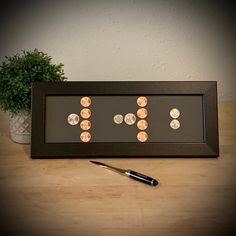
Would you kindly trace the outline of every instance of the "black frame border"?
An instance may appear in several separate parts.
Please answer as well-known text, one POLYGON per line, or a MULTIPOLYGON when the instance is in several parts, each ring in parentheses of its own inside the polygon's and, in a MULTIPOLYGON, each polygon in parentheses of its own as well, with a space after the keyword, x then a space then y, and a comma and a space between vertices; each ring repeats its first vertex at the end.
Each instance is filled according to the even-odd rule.
POLYGON ((31 145, 31 158, 51 158, 94 157, 215 157, 219 156, 218 116, 217 85, 217 81, 125 81, 115 81, 105 82, 101 81, 81 82, 34 82, 32 85, 32 100, 31 145), (203 95, 203 105, 205 117, 205 125, 204 129, 205 139, 204 143, 112 143, 45 143, 45 119, 46 109, 45 104, 46 96, 55 95, 112 95, 141 95, 139 94, 154 95, 203 95))

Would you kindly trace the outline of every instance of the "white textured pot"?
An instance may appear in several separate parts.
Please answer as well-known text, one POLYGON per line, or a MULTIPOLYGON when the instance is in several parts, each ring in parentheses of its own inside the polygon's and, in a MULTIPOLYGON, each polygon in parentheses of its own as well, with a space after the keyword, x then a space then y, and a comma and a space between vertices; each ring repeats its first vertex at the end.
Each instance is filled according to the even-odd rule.
POLYGON ((10 126, 10 136, 13 141, 19 143, 24 144, 28 144, 30 143, 30 139, 31 121, 31 114, 30 110, 22 110, 16 115, 9 114, 10 126))

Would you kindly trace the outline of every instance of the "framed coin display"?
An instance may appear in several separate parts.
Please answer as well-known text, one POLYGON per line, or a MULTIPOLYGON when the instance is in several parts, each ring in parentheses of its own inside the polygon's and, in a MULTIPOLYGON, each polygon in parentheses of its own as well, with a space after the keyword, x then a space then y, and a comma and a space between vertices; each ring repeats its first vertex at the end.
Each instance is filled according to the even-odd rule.
POLYGON ((32 104, 31 157, 35 158, 60 157, 66 158, 75 157, 217 157, 219 153, 218 128, 217 93, 217 85, 215 81, 201 82, 169 82, 136 81, 134 82, 35 82, 32 86, 32 104))

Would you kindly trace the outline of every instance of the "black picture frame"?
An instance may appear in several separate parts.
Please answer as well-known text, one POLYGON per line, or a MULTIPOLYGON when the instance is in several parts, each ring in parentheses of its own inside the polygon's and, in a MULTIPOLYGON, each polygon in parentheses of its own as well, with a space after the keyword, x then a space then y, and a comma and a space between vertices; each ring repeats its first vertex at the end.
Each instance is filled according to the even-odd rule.
POLYGON ((32 84, 32 112, 31 135, 31 158, 60 158, 93 157, 91 158, 100 157, 215 157, 219 156, 218 120, 217 85, 216 81, 135 81, 123 81, 101 82, 96 81, 86 82, 36 82, 32 84), (45 116, 46 112, 45 101, 46 96, 59 95, 67 96, 76 95, 89 95, 135 95, 139 94, 154 95, 199 95, 203 96, 204 121, 204 142, 200 143, 45 143, 45 116))

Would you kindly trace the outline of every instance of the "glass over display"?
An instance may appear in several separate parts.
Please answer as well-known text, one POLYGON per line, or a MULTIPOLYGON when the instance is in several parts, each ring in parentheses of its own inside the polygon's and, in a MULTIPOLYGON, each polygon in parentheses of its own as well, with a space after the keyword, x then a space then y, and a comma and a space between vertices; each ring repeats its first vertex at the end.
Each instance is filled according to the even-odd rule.
POLYGON ((156 143, 184 143, 200 143, 204 142, 204 120, 203 97, 199 95, 132 95, 94 96, 89 94, 82 96, 46 96, 45 135, 45 143, 94 143, 105 142, 156 143))

